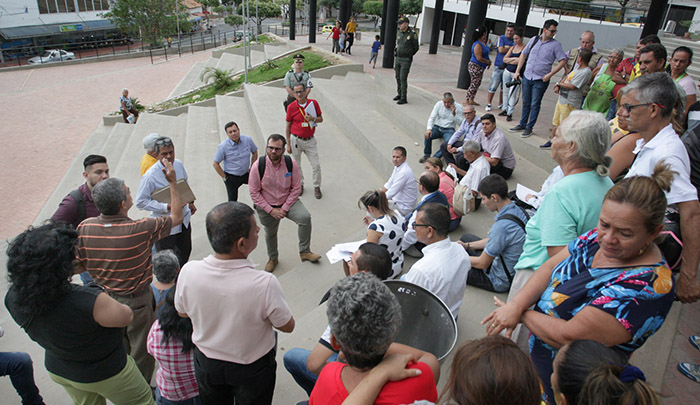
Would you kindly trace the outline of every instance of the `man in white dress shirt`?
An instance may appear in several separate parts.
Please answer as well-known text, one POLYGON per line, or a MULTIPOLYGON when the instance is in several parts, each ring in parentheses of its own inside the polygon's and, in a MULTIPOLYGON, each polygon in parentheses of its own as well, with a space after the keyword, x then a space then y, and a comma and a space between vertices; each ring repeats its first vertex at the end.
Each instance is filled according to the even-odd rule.
MULTIPOLYGON (((135 203, 139 209, 151 211, 153 217, 169 215, 171 208, 170 204, 160 202, 152 198, 152 193, 169 185, 164 175, 162 159, 169 161, 175 170, 178 182, 182 180, 187 181, 188 177, 182 162, 175 158, 174 146, 172 140, 167 137, 160 137, 155 141, 153 149, 158 161, 142 176, 139 186, 135 203)), ((180 267, 188 261, 192 249, 190 218, 196 211, 196 205, 192 202, 182 207, 183 221, 181 225, 174 226, 171 230, 170 236, 162 239, 155 244, 156 251, 172 249, 178 257, 180 267)))
MULTIPOLYGON (((490 174, 491 167, 488 161, 481 151, 479 143, 470 139, 463 146, 465 159, 470 162, 469 170, 463 176, 459 183, 470 188, 475 197, 478 197, 478 189, 480 182, 490 174)), ((461 174, 459 169, 457 174, 461 174)))
POLYGON ((470 105, 463 106, 464 119, 454 134, 445 142, 440 147, 443 157, 448 165, 454 164, 465 172, 468 168, 469 164, 462 155, 462 147, 463 143, 470 139, 478 141, 479 135, 482 131, 482 126, 481 121, 477 116, 474 106, 470 105))
POLYGON ((418 194, 418 190, 414 173, 406 161, 407 152, 405 148, 401 146, 396 146, 392 152, 392 161, 395 167, 391 176, 382 189, 385 193, 391 205, 403 215, 406 215, 414 209, 418 194))
POLYGON ((427 289, 439 297, 449 308, 456 319, 463 299, 468 274, 471 268, 469 256, 459 244, 450 241, 448 234, 450 215, 447 207, 438 203, 426 203, 419 208, 414 225, 419 241, 426 244, 423 250, 424 257, 416 262, 402 279, 427 289))
MULTIPOLYGON (((464 107, 460 104, 455 103, 453 96, 450 92, 445 92, 442 100, 436 103, 429 117, 427 124, 427 130, 424 136, 424 155, 418 162, 423 163, 432 154, 432 139, 442 139, 446 142, 450 139, 455 132, 455 128, 459 126, 463 120, 464 111, 464 107)), ((440 149, 434 156, 441 157, 443 153, 440 149)))
POLYGON ((643 137, 638 141, 634 152, 637 156, 626 177, 638 175, 651 176, 655 166, 661 160, 670 165, 672 170, 678 173, 673 178, 670 191, 666 195, 668 204, 677 206, 680 212, 680 223, 684 246, 682 256, 683 260, 676 285, 676 295, 683 303, 691 303, 700 299, 700 283, 697 279, 697 271, 700 258, 700 206, 696 189, 690 182, 690 161, 683 143, 670 124, 673 108, 680 94, 667 90, 674 87, 674 82, 666 72, 646 74, 635 79, 623 91, 627 101, 620 109, 620 117, 627 120, 630 131, 636 131, 643 137))

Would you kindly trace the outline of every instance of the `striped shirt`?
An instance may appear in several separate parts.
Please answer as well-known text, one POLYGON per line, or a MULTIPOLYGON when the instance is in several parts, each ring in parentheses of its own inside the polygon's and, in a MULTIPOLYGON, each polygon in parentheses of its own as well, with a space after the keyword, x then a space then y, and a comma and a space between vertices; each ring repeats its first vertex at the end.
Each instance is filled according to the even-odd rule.
POLYGON ((194 349, 186 353, 182 353, 183 344, 176 339, 169 339, 165 345, 162 343, 163 332, 157 319, 150 329, 147 340, 147 351, 158 361, 158 367, 156 375, 156 382, 163 398, 172 401, 182 401, 199 396, 198 385, 195 377, 194 364, 194 349))
POLYGON ((172 220, 171 216, 145 218, 135 221, 124 215, 102 215, 83 221, 77 228, 79 235, 77 247, 77 267, 81 267, 88 271, 97 284, 102 285, 107 291, 116 295, 126 295, 140 293, 151 286, 152 274, 151 247, 159 240, 169 235, 172 227, 172 220))

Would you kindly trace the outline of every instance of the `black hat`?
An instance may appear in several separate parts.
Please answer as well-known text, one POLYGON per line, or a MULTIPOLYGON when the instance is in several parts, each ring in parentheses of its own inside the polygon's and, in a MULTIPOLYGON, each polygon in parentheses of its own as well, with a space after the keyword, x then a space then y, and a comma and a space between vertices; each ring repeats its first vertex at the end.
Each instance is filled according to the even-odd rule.
POLYGON ((406 23, 410 23, 409 19, 407 18, 409 17, 401 17, 400 19, 399 17, 398 24, 406 23))
POLYGON ((293 56, 293 59, 297 60, 298 59, 303 59, 301 60, 305 59, 304 55, 300 53, 298 53, 293 56))

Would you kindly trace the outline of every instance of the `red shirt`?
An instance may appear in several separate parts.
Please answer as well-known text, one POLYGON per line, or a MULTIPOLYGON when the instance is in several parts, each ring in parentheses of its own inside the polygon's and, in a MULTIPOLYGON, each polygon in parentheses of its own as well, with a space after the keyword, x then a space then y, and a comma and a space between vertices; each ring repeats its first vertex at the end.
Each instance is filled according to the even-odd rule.
MULTIPOLYGON (((381 405, 410 404, 418 400, 437 401, 437 392, 433 372, 427 364, 420 362, 407 366, 411 369, 420 369, 423 373, 419 376, 385 384, 374 403, 381 405)), ((332 362, 324 366, 311 394, 308 405, 340 405, 349 394, 341 379, 341 370, 348 365, 337 362, 332 362)))
POLYGON ((340 37, 340 32, 339 28, 335 27, 333 27, 332 32, 332 38, 335 39, 339 39, 340 37))
POLYGON ((315 130, 315 123, 309 123, 306 117, 308 116, 321 117, 321 110, 317 101, 312 99, 307 99, 306 105, 300 106, 296 100, 289 105, 287 109, 286 121, 291 123, 291 134, 295 135, 301 138, 310 138, 314 136, 315 130))
MULTIPOLYGON (((635 65, 634 57, 624 59, 616 68, 615 71, 621 73, 625 73, 628 79, 633 70, 635 65)), ((612 95, 615 99, 620 89, 626 86, 626 84, 616 84, 613 89, 612 95)))

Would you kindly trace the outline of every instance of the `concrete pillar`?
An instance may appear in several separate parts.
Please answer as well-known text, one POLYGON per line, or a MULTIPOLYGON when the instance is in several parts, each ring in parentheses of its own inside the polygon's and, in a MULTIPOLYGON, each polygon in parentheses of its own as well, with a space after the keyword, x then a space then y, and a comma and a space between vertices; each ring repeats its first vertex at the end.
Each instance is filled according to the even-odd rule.
POLYGON ((664 16, 665 18, 668 0, 652 0, 647 15, 647 20, 643 28, 640 38, 652 34, 657 34, 662 27, 664 16))
POLYGON ((452 46, 461 46, 462 40, 462 36, 465 30, 466 24, 467 26, 468 16, 464 14, 457 14, 456 18, 452 46))
POLYGON ((435 6, 431 33, 429 49, 428 54, 435 54, 437 53, 439 37, 440 30, 444 4, 444 0, 435 0, 435 6))
POLYGON ((461 89, 467 89, 470 84, 470 77, 468 71, 468 64, 471 57, 472 36, 477 27, 483 24, 486 18, 488 4, 488 0, 472 0, 471 3, 467 25, 465 45, 463 49, 458 79, 457 87, 461 89))
POLYGON ((289 0, 289 39, 291 40, 295 40, 296 16, 296 0, 289 0))
POLYGON ((316 24, 317 14, 317 0, 309 0, 309 43, 316 43, 316 24))
POLYGON ((386 29, 387 23, 386 25, 387 17, 387 11, 388 1, 384 0, 386 1, 382 1, 383 5, 382 6, 382 14, 381 19, 382 23, 380 29, 380 42, 381 42, 383 46, 385 42, 386 29))
POLYGON ((386 19, 383 20, 383 25, 386 26, 385 31, 385 40, 383 56, 382 67, 387 68, 394 68, 394 51, 396 46, 397 30, 397 24, 399 8, 399 0, 385 0, 383 1, 388 2, 386 19))
POLYGON ((524 29, 526 26, 527 20, 530 10, 531 4, 531 0, 520 0, 517 11, 516 19, 515 23, 516 27, 520 27, 524 29))
POLYGON ((338 19, 341 23, 341 28, 344 28, 348 20, 347 11, 347 3, 351 0, 340 0, 339 5, 338 15, 338 19))

